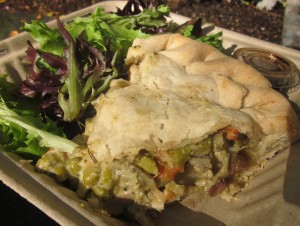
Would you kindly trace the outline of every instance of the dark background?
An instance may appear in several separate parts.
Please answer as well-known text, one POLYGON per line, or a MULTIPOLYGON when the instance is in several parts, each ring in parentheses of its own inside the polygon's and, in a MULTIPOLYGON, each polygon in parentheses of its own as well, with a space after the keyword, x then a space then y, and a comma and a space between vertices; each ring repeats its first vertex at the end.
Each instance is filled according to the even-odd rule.
MULTIPOLYGON (((271 11, 259 10, 252 4, 246 4, 242 2, 256 2, 259 0, 173 0, 162 0, 162 2, 167 3, 173 12, 181 14, 190 17, 202 17, 204 20, 215 23, 215 25, 221 27, 271 42, 281 44, 281 37, 283 24, 284 10, 281 4, 277 4, 271 11)), ((0 4, 1 21, 0 35, 9 35, 10 31, 17 30, 22 25, 24 21, 32 19, 38 19, 49 20, 52 16, 66 14, 103 1, 95 0, 17 0, 7 0, 0 4), (7 24, 8 29, 4 31, 5 27, 2 24, 7 24)))
MULTIPOLYGON (((239 0, 231 0, 229 4, 227 0, 196 0, 192 1, 184 0, 164 0, 164 2, 169 4, 172 11, 190 17, 202 17, 204 20, 215 23, 215 25, 221 27, 254 37, 277 44, 281 44, 281 37, 283 22, 284 8, 278 4, 272 11, 265 11, 259 10, 253 5, 248 5, 244 4, 239 0)), ((51 20, 56 15, 64 15, 91 5, 101 1, 87 0, 30 0, 22 0, 8 1, 9 0, 0 2, 0 40, 16 34, 21 31, 18 29, 23 25, 24 21, 29 21, 33 19, 41 19, 45 21, 51 20)), ((26 225, 31 226, 40 225, 45 226, 58 225, 53 220, 9 188, 0 181, 0 225, 5 226, 22 226, 26 225)))

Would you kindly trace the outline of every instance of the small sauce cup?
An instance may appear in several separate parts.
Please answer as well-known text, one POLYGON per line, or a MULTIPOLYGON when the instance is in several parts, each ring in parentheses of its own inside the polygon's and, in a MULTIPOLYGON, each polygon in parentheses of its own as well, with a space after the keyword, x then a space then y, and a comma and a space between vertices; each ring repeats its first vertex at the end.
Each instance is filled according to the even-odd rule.
POLYGON ((269 80, 273 88, 279 91, 292 92, 299 83, 299 78, 300 74, 299 70, 295 64, 291 61, 285 57, 281 55, 267 50, 255 48, 241 48, 236 50, 233 54, 234 57, 240 60, 253 67, 257 70, 269 80))

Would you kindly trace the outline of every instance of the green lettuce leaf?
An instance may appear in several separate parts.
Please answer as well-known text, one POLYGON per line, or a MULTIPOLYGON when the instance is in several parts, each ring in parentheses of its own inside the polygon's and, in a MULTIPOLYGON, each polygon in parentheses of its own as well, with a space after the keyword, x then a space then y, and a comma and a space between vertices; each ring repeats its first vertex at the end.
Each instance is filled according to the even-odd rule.
MULTIPOLYGON (((113 13, 107 13, 101 8, 97 8, 91 15, 84 17, 76 17, 72 22, 65 25, 66 29, 74 39, 82 35, 85 40, 95 47, 103 51, 107 51, 107 43, 109 42, 112 51, 118 51, 122 54, 126 53, 128 48, 136 38, 145 38, 150 36, 141 30, 144 27, 158 27, 166 25, 166 20, 164 16, 168 15, 170 11, 167 6, 162 5, 158 7, 146 9, 141 13, 137 15, 119 16, 113 13)), ((66 46, 62 37, 58 29, 57 28, 51 29, 43 21, 32 21, 31 25, 27 22, 21 30, 26 31, 40 44, 40 47, 43 51, 52 53, 57 55, 62 56, 63 50, 66 46)))
POLYGON ((47 52, 53 53, 53 54, 61 56, 63 52, 63 48, 65 47, 65 44, 58 30, 59 29, 52 29, 47 26, 43 21, 33 20, 31 24, 29 23, 25 23, 23 27, 21 29, 30 33, 30 34, 39 44, 41 49, 47 52))
POLYGON ((220 50, 221 51, 223 50, 223 46, 222 33, 221 31, 214 34, 207 34, 203 35, 200 37, 196 37, 193 35, 194 25, 187 25, 179 32, 186 37, 188 37, 197 41, 205 43, 214 47, 220 50))
POLYGON ((41 114, 36 111, 37 107, 35 100, 21 99, 14 95, 14 91, 16 87, 13 83, 7 82, 5 78, 8 75, 2 74, 0 76, 0 143, 6 151, 13 152, 29 159, 36 160, 44 154, 48 149, 53 148, 71 153, 77 146, 75 143, 65 138, 61 130, 57 127, 55 123, 49 119, 41 116, 41 114))
POLYGON ((220 32, 222 31, 218 32, 214 34, 210 35, 206 35, 198 38, 196 40, 210 45, 213 46, 221 51, 223 50, 223 42, 221 38, 222 36, 222 32, 220 32))

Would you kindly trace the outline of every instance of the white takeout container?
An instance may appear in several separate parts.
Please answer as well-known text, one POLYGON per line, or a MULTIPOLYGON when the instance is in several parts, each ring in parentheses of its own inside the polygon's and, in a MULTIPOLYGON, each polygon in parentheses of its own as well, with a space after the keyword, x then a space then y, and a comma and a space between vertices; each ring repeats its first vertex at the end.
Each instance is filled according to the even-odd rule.
MULTIPOLYGON (((270 225, 286 225, 293 226, 300 225, 300 147, 299 143, 278 154, 270 160, 265 169, 257 173, 251 183, 239 196, 239 201, 228 202, 217 197, 213 198, 205 198, 200 202, 195 202, 189 197, 189 207, 178 203, 167 207, 158 217, 158 226, 193 225, 203 225, 207 226, 216 225, 244 226, 261 225, 265 226, 270 225)), ((59 185, 48 176, 36 173, 32 165, 20 163, 20 157, 4 152, 0 152, 0 180, 36 206, 61 225, 78 225, 82 226, 91 225, 107 226, 116 225, 128 225, 119 220, 97 213, 92 209, 72 191, 59 185)), ((11 81, 20 82, 25 76, 25 71, 20 60, 25 56, 25 51, 27 47, 27 40, 33 41, 27 33, 22 33, 18 35, 0 42, 0 48, 7 49, 5 54, 0 53, 0 73, 9 72, 11 81)), ((223 31, 224 47, 230 52, 237 48, 248 47, 263 48, 280 54, 294 62, 300 69, 300 52, 295 50, 260 40, 221 28, 215 27, 212 33, 223 31)), ((116 7, 123 8, 125 1, 110 1, 96 4, 60 18, 64 21, 70 21, 75 17, 89 14, 97 7, 102 7, 108 11, 115 11, 116 7)), ((297 114, 300 103, 300 94, 296 86, 294 91, 289 93, 288 97, 295 105, 297 114)), ((172 18, 175 22, 182 23, 190 19, 173 13, 172 18)), ((48 25, 55 26, 56 22, 52 21, 48 25)))

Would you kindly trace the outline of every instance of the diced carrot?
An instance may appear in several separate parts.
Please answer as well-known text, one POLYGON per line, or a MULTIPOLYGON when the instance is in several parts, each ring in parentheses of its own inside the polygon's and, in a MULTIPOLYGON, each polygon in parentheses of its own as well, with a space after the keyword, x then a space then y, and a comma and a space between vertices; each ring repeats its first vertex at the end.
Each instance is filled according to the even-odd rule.
POLYGON ((170 163, 169 156, 164 151, 158 150, 156 157, 156 163, 158 170, 158 174, 156 178, 161 182, 168 182, 173 180, 178 173, 180 173, 184 172, 184 166, 182 165, 174 165, 170 163))
POLYGON ((233 128, 229 128, 226 132, 226 139, 229 140, 237 141, 239 138, 240 133, 237 129, 233 128))
POLYGON ((170 190, 166 190, 165 196, 166 200, 167 204, 168 203, 175 200, 176 199, 176 195, 171 191, 170 190))
POLYGON ((180 173, 184 172, 184 167, 183 165, 177 166, 171 166, 158 162, 157 161, 158 173, 157 178, 161 181, 165 182, 173 180, 178 173, 180 173))

